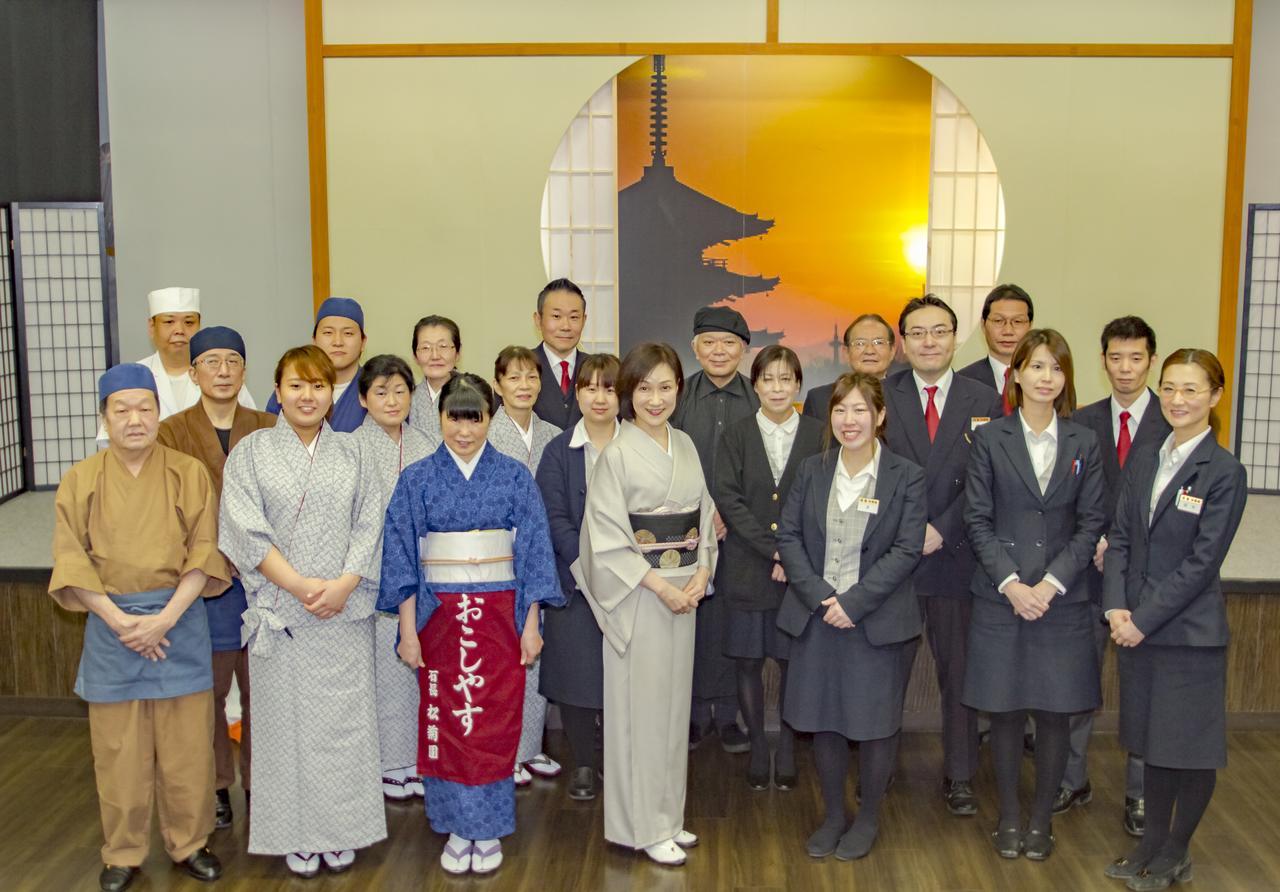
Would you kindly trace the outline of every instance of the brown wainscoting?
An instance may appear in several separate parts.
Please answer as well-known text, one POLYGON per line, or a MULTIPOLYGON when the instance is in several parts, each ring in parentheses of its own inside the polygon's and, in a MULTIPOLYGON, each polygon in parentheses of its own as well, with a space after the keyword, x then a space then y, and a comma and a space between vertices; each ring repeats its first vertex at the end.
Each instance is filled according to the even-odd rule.
POLYGON ((18 572, 0 571, 0 698, 33 698, 75 700, 73 688, 82 646, 86 613, 69 613, 57 606, 47 593, 49 573, 34 574, 29 571, 18 572))

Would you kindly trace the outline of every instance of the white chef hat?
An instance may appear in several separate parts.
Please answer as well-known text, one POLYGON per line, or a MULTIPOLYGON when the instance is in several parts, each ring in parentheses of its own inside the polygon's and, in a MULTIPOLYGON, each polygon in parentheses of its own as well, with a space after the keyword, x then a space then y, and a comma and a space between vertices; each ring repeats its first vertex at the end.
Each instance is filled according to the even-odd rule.
POLYGON ((186 287, 169 287, 153 291, 148 294, 149 318, 165 313, 200 313, 200 292, 198 288, 186 287))

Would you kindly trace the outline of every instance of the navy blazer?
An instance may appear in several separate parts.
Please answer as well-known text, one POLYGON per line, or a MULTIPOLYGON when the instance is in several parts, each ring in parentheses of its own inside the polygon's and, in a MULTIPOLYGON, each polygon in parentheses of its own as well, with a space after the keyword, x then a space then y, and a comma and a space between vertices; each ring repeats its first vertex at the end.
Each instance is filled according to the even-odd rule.
POLYGON ((1008 603, 996 586, 1014 572, 1024 584, 1035 585, 1050 573, 1065 587, 1064 603, 1089 600, 1089 588, 1080 577, 1092 559, 1105 519, 1103 512, 1103 475, 1097 440, 1091 429, 1059 417, 1056 462, 1046 491, 1042 496, 1026 444, 1019 411, 977 428, 967 473, 965 521, 978 563, 970 589, 975 596, 1008 603))
POLYGON ((1150 522, 1150 500, 1159 463, 1158 446, 1130 454, 1104 561, 1103 610, 1122 608, 1132 611, 1132 621, 1146 637, 1140 645, 1226 646, 1229 634, 1219 572, 1243 515, 1248 489, 1246 470, 1231 453, 1219 446, 1211 434, 1199 444, 1162 493, 1150 522), (1179 491, 1203 499, 1199 515, 1178 509, 1175 502, 1179 491))
POLYGON ((975 419, 990 420, 1003 417, 1002 398, 992 390, 968 378, 953 374, 934 441, 930 441, 915 377, 909 372, 889 378, 884 389, 887 420, 885 440, 891 450, 910 459, 923 468, 926 482, 929 521, 945 540, 941 550, 923 557, 913 576, 916 592, 922 596, 968 597, 975 562, 964 521, 965 483, 972 442, 976 430, 975 419))
POLYGON ((995 390, 999 394, 1003 392, 1005 382, 1001 381, 997 384, 994 373, 989 362, 989 356, 985 354, 982 358, 968 365, 956 370, 956 374, 975 381, 995 390))
POLYGON ((754 414, 730 424, 721 438, 715 469, 715 478, 711 483, 714 502, 727 528, 727 534, 721 545, 719 564, 724 567, 717 577, 717 590, 726 594, 733 606, 748 610, 777 609, 784 589, 784 584, 772 581, 773 556, 777 550, 776 535, 782 508, 803 460, 821 451, 824 424, 812 418, 800 416, 791 451, 779 482, 775 483, 757 418, 754 414))
POLYGON ((555 437, 545 447, 535 478, 542 495, 548 518, 551 538, 561 585, 568 603, 575 595, 577 587, 568 568, 579 556, 580 532, 584 516, 586 493, 585 447, 569 448, 574 431, 571 427, 555 437))
POLYGON ((533 350, 538 358, 541 383, 541 388, 533 409, 537 416, 563 430, 570 430, 582 416, 577 401, 576 390, 577 374, 583 360, 589 355, 579 348, 572 372, 569 391, 567 395, 562 392, 560 384, 560 369, 551 367, 543 342, 539 343, 533 350))
MULTIPOLYGON (((1106 521, 1103 533, 1107 533, 1114 518, 1122 481, 1122 470, 1119 464, 1116 448, 1116 431, 1112 426, 1111 397, 1109 396, 1081 408, 1072 416, 1072 420, 1085 425, 1094 431, 1099 444, 1105 481, 1104 502, 1106 521)), ((1158 449, 1172 429, 1162 414, 1158 397, 1148 389, 1151 396, 1132 442, 1130 453, 1131 458, 1139 448, 1151 446, 1158 449)), ((1130 466, 1126 460, 1126 469, 1130 466)))
POLYGON ((922 553, 927 511, 924 474, 919 466, 883 447, 873 496, 879 501, 878 512, 870 516, 862 538, 859 580, 848 590, 837 593, 823 577, 826 556, 827 510, 840 450, 832 450, 811 456, 802 463, 784 507, 776 544, 789 582, 778 615, 778 627, 798 638, 815 612, 824 611, 821 602, 834 594, 851 621, 862 627, 870 644, 880 646, 905 641, 920 635, 922 624, 919 604, 908 580, 922 553))
POLYGON ((827 410, 834 387, 834 383, 829 383, 812 388, 806 396, 803 405, 802 414, 808 417, 815 418, 825 425, 828 421, 828 415, 827 410))

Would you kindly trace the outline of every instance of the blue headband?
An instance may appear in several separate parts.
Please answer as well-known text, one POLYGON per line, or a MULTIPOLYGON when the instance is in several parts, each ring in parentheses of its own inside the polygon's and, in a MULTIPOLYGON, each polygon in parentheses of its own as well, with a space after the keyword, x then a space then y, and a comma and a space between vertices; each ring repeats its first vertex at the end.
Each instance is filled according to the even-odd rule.
POLYGON ((317 312, 315 319, 317 326, 322 319, 332 316, 347 318, 357 323, 363 334, 364 324, 364 315, 360 304, 353 299, 341 297, 329 297, 322 303, 317 312))
POLYGON ((159 396, 153 374, 148 367, 138 363, 125 363, 114 366, 99 377, 99 401, 103 402, 111 395, 121 390, 136 389, 146 389, 159 396))
POLYGON ((223 326, 213 326, 200 329, 190 339, 190 355, 193 363, 201 355, 209 350, 216 349, 229 349, 235 351, 243 358, 247 358, 244 341, 240 334, 231 328, 223 326))

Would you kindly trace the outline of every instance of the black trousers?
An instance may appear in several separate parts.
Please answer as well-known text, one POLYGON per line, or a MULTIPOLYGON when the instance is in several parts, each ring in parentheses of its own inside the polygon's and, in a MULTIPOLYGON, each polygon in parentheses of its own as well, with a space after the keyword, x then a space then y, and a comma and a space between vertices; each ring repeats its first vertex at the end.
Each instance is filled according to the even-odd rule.
POLYGON ((937 682, 940 692, 944 762, 944 775, 953 780, 970 781, 978 768, 978 741, 977 712, 961 703, 967 659, 967 648, 971 609, 971 602, 968 596, 959 598, 933 596, 920 598, 927 640, 936 665, 937 682))

